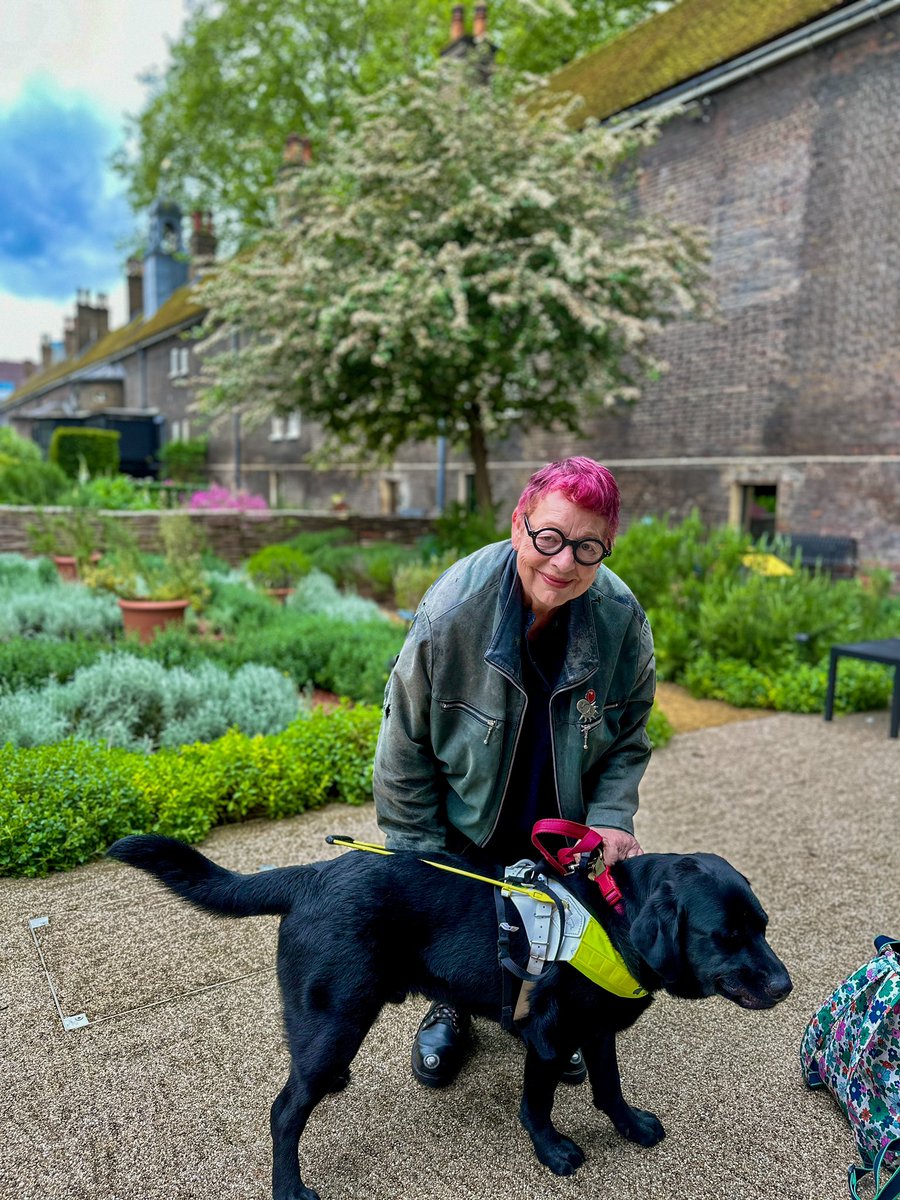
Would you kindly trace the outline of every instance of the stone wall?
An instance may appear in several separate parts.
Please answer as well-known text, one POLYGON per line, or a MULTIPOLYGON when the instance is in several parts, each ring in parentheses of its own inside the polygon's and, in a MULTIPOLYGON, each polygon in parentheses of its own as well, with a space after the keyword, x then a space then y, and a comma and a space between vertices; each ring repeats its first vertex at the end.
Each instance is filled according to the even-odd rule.
MULTIPOLYGON (((360 543, 383 539, 409 546, 432 529, 432 522, 427 519, 359 516, 354 514, 339 518, 332 513, 310 513, 285 510, 250 512, 200 510, 190 512, 191 520, 204 529, 210 548, 234 567, 263 546, 285 540, 302 532, 313 532, 334 528, 348 528, 360 543)), ((36 509, 0 506, 0 553, 30 553, 27 529, 37 518, 36 509)), ((118 520, 131 531, 144 551, 159 551, 158 523, 173 513, 144 511, 103 513, 103 517, 118 520)), ((49 514, 66 513, 64 509, 47 508, 43 511, 49 514)))

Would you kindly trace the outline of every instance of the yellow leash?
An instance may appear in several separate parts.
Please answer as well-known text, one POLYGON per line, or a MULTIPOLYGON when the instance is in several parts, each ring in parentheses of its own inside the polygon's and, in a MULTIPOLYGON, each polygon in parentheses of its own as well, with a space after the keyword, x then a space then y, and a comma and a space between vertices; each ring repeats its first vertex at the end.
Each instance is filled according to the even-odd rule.
MULTIPOLYGON (((431 860, 421 859, 420 861, 439 869, 478 881, 487 883, 499 888, 506 892, 522 894, 544 903, 554 903, 553 898, 546 893, 540 890, 508 883, 431 860)), ((352 849, 364 850, 384 855, 391 855, 396 852, 379 845, 360 842, 352 838, 335 835, 327 835, 325 841, 329 844, 352 849)))
MULTIPOLYGON (((431 860, 419 859, 427 865, 499 888, 505 896, 514 893, 527 896, 540 903, 554 906, 560 903, 569 913, 569 919, 578 921, 580 913, 581 928, 576 949, 568 959, 574 967, 602 988, 624 998, 643 998, 649 993, 631 976, 621 955, 613 946, 609 936, 597 920, 572 897, 561 901, 544 891, 495 879, 431 860)), ((396 852, 380 845, 361 842, 349 837, 328 834, 325 839, 327 844, 350 849, 363 850, 383 855, 391 855, 396 852)))

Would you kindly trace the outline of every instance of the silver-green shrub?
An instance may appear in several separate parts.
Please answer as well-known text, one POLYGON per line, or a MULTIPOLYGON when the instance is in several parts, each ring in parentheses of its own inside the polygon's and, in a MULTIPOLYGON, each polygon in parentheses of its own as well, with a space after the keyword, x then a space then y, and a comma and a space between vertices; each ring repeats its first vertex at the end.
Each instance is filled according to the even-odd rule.
POLYGON ((0 581, 0 641, 18 637, 42 636, 64 640, 76 638, 111 638, 122 631, 122 618, 117 602, 113 596, 72 584, 46 586, 36 579, 26 588, 22 579, 6 586, 0 581))
POLYGON ((60 581, 56 568, 49 559, 44 557, 32 558, 16 553, 0 553, 0 590, 32 590, 41 585, 58 585, 60 581))
POLYGON ((288 607, 307 613, 327 615, 332 618, 354 623, 387 618, 375 602, 352 593, 341 592, 330 576, 318 570, 314 570, 297 582, 295 592, 287 600, 288 607))
POLYGON ((22 747, 56 743, 68 735, 82 741, 104 741, 110 746, 144 751, 219 738, 232 727, 248 735, 278 733, 296 717, 299 703, 295 685, 276 669, 249 664, 232 675, 208 662, 191 671, 176 667, 168 670, 154 661, 127 654, 104 654, 92 665, 79 669, 67 685, 51 684, 42 689, 0 697, 0 742, 22 747))

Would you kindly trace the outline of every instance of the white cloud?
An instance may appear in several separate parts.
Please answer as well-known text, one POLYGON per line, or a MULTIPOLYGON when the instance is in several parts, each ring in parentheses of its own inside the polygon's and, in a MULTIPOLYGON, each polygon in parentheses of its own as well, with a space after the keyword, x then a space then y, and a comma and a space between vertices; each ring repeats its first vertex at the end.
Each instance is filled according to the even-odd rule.
MULTIPOLYGON (((123 132, 125 114, 141 111, 149 93, 138 77, 151 69, 163 70, 168 60, 168 41, 177 40, 186 14, 185 0, 7 0, 3 7, 3 70, 0 74, 0 109, 21 112, 25 95, 52 79, 56 96, 104 115, 109 126, 123 132)), ((55 341, 61 337, 64 317, 73 313, 76 287, 110 292, 113 326, 124 321, 124 285, 103 266, 104 278, 73 278, 69 303, 61 304, 38 298, 17 298, 0 286, 0 359, 37 358, 41 333, 48 332, 55 341)), ((102 244, 103 227, 85 231, 84 261, 91 261, 86 242, 95 237, 98 263, 115 256, 115 243, 122 229, 109 230, 109 244, 102 244)), ((121 184, 109 174, 97 184, 105 192, 106 202, 121 190, 121 184)), ((10 227, 9 214, 0 213, 0 226, 10 227)), ((36 146, 31 168, 41 156, 36 146)))

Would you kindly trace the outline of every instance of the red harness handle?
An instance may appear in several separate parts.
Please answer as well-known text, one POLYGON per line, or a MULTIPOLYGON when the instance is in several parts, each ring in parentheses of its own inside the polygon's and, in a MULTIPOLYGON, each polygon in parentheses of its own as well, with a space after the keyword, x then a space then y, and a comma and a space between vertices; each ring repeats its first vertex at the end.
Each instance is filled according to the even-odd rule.
MULTIPOLYGON (((596 849, 602 850, 603 838, 598 831, 577 822, 554 818, 546 818, 536 822, 532 831, 532 843, 551 867, 561 875, 565 875, 574 867, 577 857, 584 853, 590 853, 596 849), (576 840, 575 846, 563 846, 555 855, 541 843, 541 834, 552 834, 576 840)), ((621 892, 609 873, 608 867, 594 877, 605 901, 619 912, 623 909, 621 892)))

